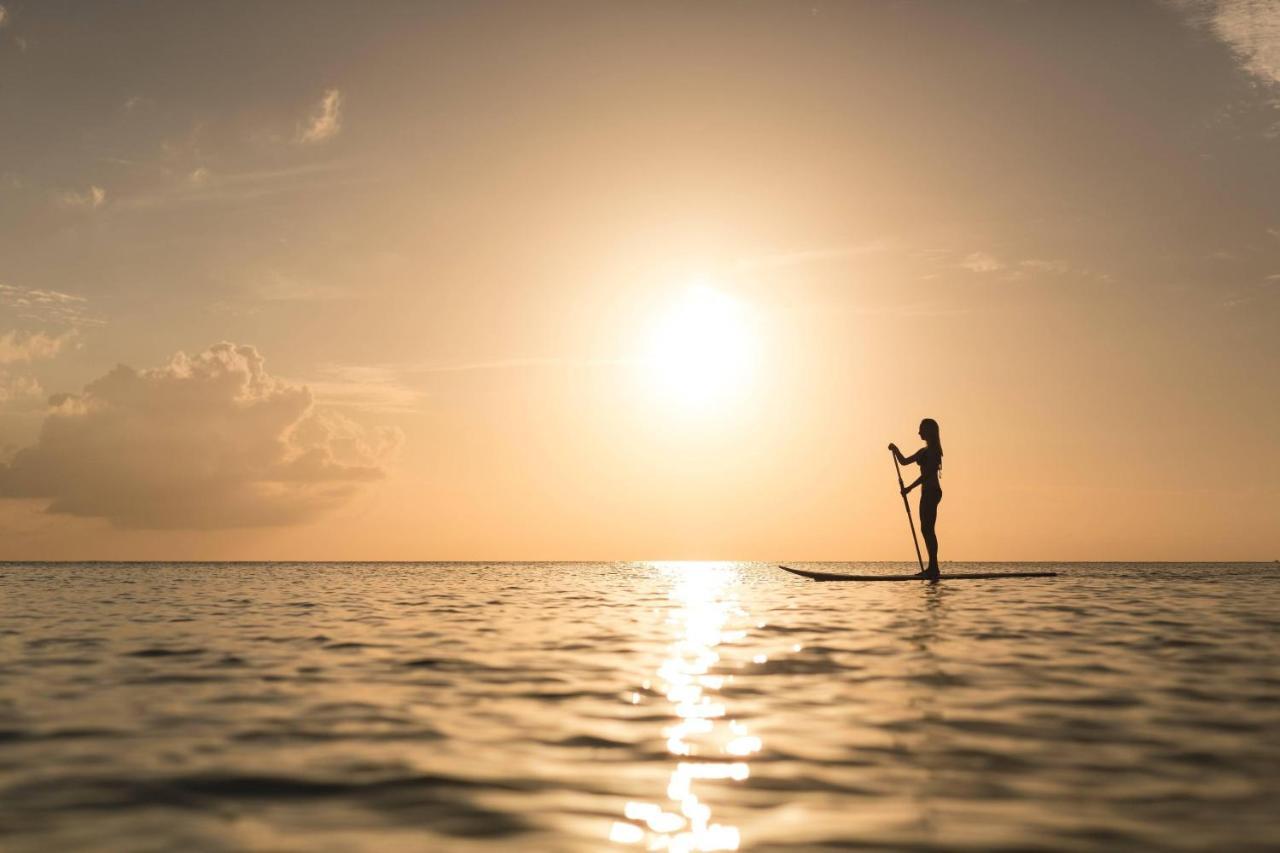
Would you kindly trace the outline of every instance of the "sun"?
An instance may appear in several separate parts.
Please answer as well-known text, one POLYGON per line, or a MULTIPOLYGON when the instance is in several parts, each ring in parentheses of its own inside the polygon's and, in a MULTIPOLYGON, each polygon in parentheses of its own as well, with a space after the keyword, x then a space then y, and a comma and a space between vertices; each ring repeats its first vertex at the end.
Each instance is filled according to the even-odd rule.
POLYGON ((744 303, 722 291, 702 283, 696 283, 688 288, 655 324, 651 330, 643 363, 654 391, 662 400, 689 410, 717 410, 747 390, 757 355, 757 342, 750 311, 744 303))

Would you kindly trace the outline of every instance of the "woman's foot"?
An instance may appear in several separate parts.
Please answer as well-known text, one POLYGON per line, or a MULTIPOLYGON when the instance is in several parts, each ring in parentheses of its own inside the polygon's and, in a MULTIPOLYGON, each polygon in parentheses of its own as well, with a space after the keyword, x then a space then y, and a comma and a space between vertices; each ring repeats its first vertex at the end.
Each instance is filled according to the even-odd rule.
POLYGON ((918 573, 919 577, 936 579, 940 578, 940 569, 936 566, 931 566, 918 573))

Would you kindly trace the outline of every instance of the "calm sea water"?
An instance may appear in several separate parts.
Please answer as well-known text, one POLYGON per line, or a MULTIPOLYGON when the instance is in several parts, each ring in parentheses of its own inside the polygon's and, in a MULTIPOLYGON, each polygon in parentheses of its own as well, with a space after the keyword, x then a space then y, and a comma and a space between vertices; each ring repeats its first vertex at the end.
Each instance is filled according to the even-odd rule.
MULTIPOLYGON (((1277 850, 1280 841, 1280 565, 1055 564, 1056 579, 883 584, 817 584, 760 564, 0 564, 0 847, 6 850, 720 850, 897 849, 924 850, 1277 850)), ((901 571, 906 566, 843 564, 859 571, 901 571)))

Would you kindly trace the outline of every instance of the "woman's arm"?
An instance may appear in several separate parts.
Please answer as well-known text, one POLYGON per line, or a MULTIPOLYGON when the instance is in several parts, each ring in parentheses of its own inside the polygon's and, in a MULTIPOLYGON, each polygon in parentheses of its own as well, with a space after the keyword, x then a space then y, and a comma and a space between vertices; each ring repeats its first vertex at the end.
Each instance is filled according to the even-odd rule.
POLYGON ((916 462, 925 448, 918 451, 910 457, 904 457, 900 450, 894 443, 890 443, 889 448, 894 455, 900 465, 912 464, 916 462))
POLYGON ((919 477, 909 485, 902 488, 901 493, 905 496, 912 490, 922 482, 923 476, 919 477))

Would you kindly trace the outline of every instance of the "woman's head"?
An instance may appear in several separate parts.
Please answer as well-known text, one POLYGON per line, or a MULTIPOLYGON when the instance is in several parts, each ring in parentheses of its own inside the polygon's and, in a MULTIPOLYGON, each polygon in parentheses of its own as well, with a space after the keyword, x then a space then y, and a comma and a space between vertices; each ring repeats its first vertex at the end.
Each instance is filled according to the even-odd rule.
POLYGON ((921 421, 919 428, 919 434, 929 447, 937 451, 940 460, 942 456, 942 448, 938 423, 933 418, 926 418, 921 421))

